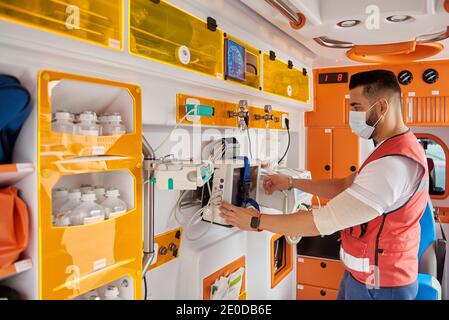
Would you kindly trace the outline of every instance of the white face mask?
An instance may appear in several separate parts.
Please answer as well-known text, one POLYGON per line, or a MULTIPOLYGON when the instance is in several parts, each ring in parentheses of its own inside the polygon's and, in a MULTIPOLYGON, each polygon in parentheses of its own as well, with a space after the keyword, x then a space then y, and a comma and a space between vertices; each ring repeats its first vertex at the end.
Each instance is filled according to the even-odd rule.
POLYGON ((354 133, 360 137, 367 140, 371 139, 374 132, 376 126, 380 121, 383 117, 382 115, 377 122, 372 126, 371 126, 366 123, 367 119, 366 118, 367 112, 371 110, 379 101, 371 106, 367 111, 350 111, 349 116, 349 123, 353 133, 354 133))

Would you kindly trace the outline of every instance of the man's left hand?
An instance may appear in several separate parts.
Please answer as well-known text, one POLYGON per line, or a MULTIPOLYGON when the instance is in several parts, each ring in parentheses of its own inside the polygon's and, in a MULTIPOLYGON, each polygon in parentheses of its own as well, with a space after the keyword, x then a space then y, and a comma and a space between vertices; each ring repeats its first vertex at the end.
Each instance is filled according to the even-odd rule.
POLYGON ((220 216, 225 219, 226 223, 243 230, 250 231, 257 231, 251 227, 251 218, 259 215, 255 209, 249 208, 243 208, 235 206, 226 202, 222 202, 220 209, 220 216))

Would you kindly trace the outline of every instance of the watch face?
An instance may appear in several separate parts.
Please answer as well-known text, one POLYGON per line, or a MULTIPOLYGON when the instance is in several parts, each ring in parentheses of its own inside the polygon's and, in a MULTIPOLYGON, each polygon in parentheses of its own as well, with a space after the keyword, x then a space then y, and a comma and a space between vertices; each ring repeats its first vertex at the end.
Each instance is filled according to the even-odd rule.
POLYGON ((254 229, 258 229, 260 222, 260 218, 256 217, 252 217, 251 220, 251 227, 254 229))

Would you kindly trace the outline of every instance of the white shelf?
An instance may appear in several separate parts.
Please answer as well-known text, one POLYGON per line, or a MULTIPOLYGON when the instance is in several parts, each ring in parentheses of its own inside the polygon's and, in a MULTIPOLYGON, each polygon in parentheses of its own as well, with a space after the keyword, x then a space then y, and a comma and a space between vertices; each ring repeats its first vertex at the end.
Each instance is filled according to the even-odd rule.
POLYGON ((3 280, 14 276, 24 272, 31 269, 33 265, 32 264, 32 260, 30 259, 26 259, 18 261, 10 266, 3 269, 0 269, 0 280, 3 280))
POLYGON ((20 163, 16 164, 4 164, 0 165, 0 187, 3 187, 15 184, 27 175, 32 172, 34 172, 34 168, 33 164, 29 163, 20 163))

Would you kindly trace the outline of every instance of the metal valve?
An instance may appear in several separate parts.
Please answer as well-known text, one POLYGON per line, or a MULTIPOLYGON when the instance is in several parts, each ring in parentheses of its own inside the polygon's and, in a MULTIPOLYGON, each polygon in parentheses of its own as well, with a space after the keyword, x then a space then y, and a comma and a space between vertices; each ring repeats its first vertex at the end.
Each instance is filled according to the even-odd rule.
POLYGON ((269 121, 279 122, 280 120, 279 118, 269 113, 272 111, 272 106, 270 105, 265 105, 264 108, 265 115, 255 115, 254 118, 256 121, 260 120, 264 120, 268 127, 269 121))
POLYGON ((228 117, 231 118, 237 117, 238 119, 239 128, 242 130, 246 129, 248 127, 248 123, 250 115, 249 111, 248 110, 248 101, 246 100, 240 100, 238 106, 239 104, 239 108, 238 112, 228 111, 228 117))

